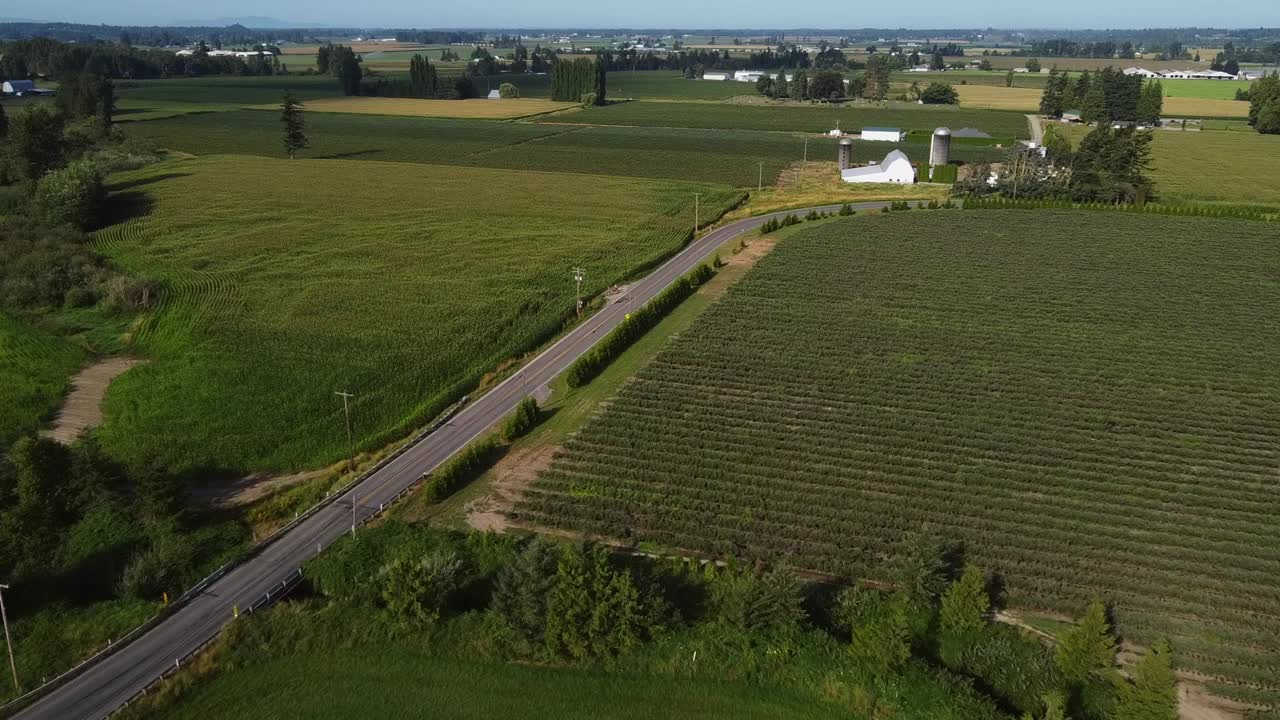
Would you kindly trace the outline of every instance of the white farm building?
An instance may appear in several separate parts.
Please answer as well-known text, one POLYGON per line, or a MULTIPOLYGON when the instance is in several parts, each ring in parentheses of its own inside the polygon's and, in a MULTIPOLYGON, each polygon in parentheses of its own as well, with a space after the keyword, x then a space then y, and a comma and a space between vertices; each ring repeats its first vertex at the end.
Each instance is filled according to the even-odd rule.
POLYGON ((729 80, 730 76, 728 73, 722 72, 705 72, 702 77, 702 79, 716 81, 725 81, 729 80))
POLYGON ((900 142, 902 139, 902 133, 900 129, 896 128, 874 127, 864 127, 861 132, 860 137, 863 140, 893 142, 900 142))
POLYGON ((3 82, 2 90, 4 94, 20 94, 34 91, 35 87, 34 82, 30 80, 12 80, 3 82))
POLYGON ((915 170, 907 156, 901 150, 895 149, 889 153, 880 164, 840 170, 842 181, 850 183, 887 183, 910 184, 915 182, 915 170))

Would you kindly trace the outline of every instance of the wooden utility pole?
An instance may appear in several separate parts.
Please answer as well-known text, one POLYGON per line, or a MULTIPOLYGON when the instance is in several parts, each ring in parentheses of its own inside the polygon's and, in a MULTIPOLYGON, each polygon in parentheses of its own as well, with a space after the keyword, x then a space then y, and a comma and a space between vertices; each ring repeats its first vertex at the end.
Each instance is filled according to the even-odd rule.
POLYGON ((348 450, 348 471, 354 470, 354 453, 352 429, 348 400, 355 395, 344 391, 335 391, 335 394, 342 397, 345 418, 348 450))
POLYGON ((573 270, 574 278, 576 282, 576 313, 577 317, 581 317, 582 302, 581 295, 581 284, 585 276, 585 269, 576 266, 573 270))
POLYGON ((699 220, 699 203, 700 193, 695 193, 695 214, 694 232, 693 234, 695 240, 696 238, 700 223, 699 220))

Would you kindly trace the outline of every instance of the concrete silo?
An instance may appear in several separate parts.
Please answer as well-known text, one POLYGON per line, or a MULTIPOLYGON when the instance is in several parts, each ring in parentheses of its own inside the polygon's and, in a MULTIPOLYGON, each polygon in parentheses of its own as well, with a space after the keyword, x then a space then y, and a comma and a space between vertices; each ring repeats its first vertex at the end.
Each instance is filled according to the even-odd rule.
POLYGON ((849 169, 852 165, 851 157, 852 153, 852 140, 848 137, 839 139, 839 145, 838 164, 840 170, 844 170, 849 169))
POLYGON ((945 166, 949 163, 951 139, 951 131, 945 127, 940 127, 935 130, 932 136, 930 150, 930 158, 929 163, 931 167, 945 166))

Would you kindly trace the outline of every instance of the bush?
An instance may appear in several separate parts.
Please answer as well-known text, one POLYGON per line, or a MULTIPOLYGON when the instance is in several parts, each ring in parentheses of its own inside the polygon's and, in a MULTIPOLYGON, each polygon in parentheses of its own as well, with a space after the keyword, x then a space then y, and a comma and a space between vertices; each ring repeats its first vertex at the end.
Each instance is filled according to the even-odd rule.
POLYGON ((841 207, 837 214, 841 216, 849 216, 855 214, 855 212, 849 203, 844 203, 841 207))
POLYGON ((538 424, 540 417, 540 409, 536 399, 530 396, 523 399, 505 422, 502 429, 502 440, 509 442, 522 436, 538 424))
POLYGON ((107 309, 114 313, 125 313, 150 309, 154 306, 160 295, 160 285, 148 279, 116 276, 109 279, 105 284, 103 288, 107 309))
MULTIPOLYGON (((1 221, 0 226, 0 306, 12 310, 26 310, 44 307, 59 307, 68 302, 67 295, 78 288, 90 289, 102 282, 108 274, 102 260, 86 247, 87 238, 81 233, 65 226, 52 228, 21 221, 1 221)), ((85 295, 77 295, 76 303, 83 302, 85 295)))
POLYGON ((565 373, 566 382, 571 389, 581 387, 599 374, 615 358, 663 318, 675 307, 714 275, 714 270, 708 265, 703 265, 678 280, 671 286, 636 311, 630 314, 629 318, 618 325, 593 348, 578 358, 565 373))
POLYGON ((596 97, 596 93, 590 92, 591 93, 586 93, 581 96, 580 99, 581 104, 589 106, 591 105, 595 105, 596 97))
POLYGON ((105 195, 101 174, 93 163, 81 161, 62 169, 50 172, 38 181, 33 199, 32 212, 37 219, 50 225, 66 224, 84 230, 91 229, 96 223, 105 195))
POLYGON ((429 629, 434 626, 448 605, 449 597, 460 588, 463 578, 463 564, 457 553, 450 551, 434 551, 421 558, 409 556, 402 557, 384 566, 380 572, 382 583, 381 595, 386 608, 397 622, 407 626, 429 629))
POLYGON ((514 85, 510 83, 502 83, 498 89, 500 97, 504 99, 516 99, 520 97, 519 89, 514 85))
POLYGON ((117 585, 117 591, 122 595, 142 599, 158 601, 163 593, 167 592, 176 597, 182 590, 181 581, 191 567, 195 552, 194 546, 178 536, 166 534, 155 539, 149 547, 135 555, 127 565, 117 585))
POLYGON ((921 93, 920 98, 921 102, 925 104, 958 104, 958 92, 950 85, 945 83, 933 82, 921 93))

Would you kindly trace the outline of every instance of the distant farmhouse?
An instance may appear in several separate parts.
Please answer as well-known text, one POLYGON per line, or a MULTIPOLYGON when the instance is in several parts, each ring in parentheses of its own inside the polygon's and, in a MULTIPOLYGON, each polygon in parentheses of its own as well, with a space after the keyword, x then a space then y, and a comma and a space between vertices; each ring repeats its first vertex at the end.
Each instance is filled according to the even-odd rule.
MULTIPOLYGON (((206 54, 210 57, 238 57, 242 58, 259 57, 263 56, 268 57, 274 57, 274 53, 267 51, 243 51, 221 50, 209 50, 206 54)), ((176 51, 177 56, 191 56, 195 54, 197 50, 187 49, 176 51)))
POLYGON ((892 142, 900 142, 902 139, 902 131, 897 128, 873 127, 864 127, 859 135, 862 140, 892 142))
POLYGON ((1190 79, 1223 80, 1250 79, 1244 71, 1238 75, 1212 70, 1175 70, 1164 72, 1151 71, 1141 67, 1130 67, 1121 71, 1127 76, 1138 76, 1153 79, 1172 79, 1185 80, 1190 79))

